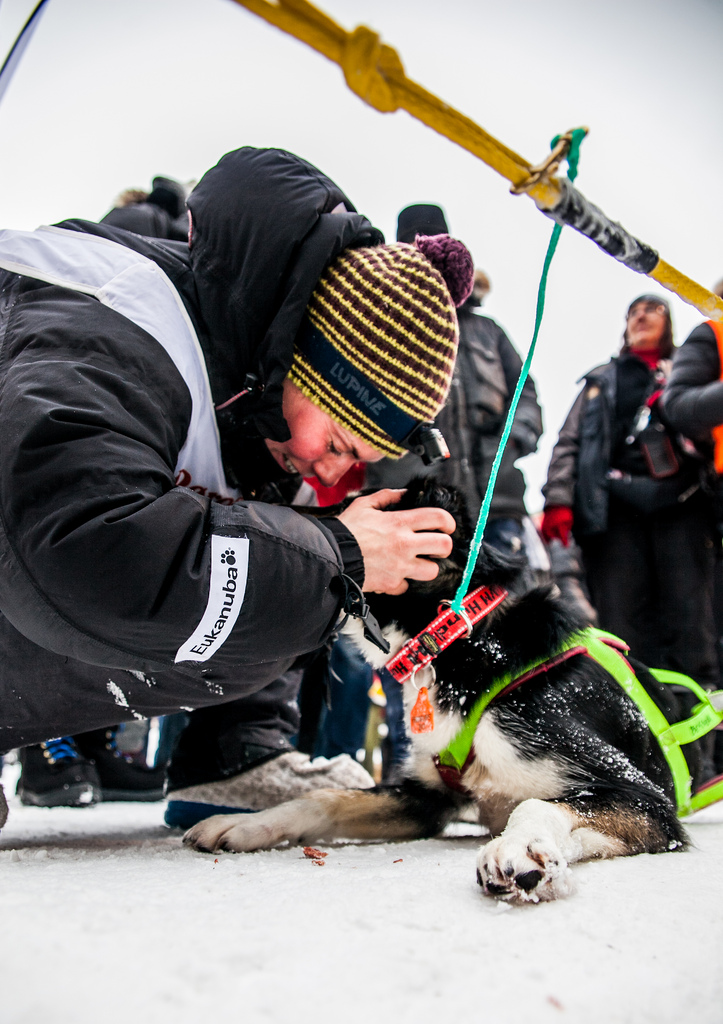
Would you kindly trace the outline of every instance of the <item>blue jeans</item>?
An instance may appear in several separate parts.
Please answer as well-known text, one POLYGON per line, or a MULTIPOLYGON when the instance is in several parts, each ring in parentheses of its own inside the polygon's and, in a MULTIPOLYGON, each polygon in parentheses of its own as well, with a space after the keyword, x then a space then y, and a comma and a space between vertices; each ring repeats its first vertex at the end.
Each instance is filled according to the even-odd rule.
POLYGON ((364 747, 365 742, 369 704, 368 692, 372 681, 372 669, 365 661, 352 640, 342 635, 333 645, 329 665, 331 708, 323 707, 313 756, 331 757, 345 753, 356 759, 357 751, 364 747))
POLYGON ((408 756, 411 745, 411 741, 405 726, 402 687, 384 667, 379 673, 381 682, 386 698, 386 722, 388 729, 388 734, 383 747, 382 782, 390 782, 397 781, 399 774, 399 769, 408 756))
POLYGON ((484 541, 504 553, 509 554, 524 554, 523 529, 521 522, 513 518, 497 518, 488 521, 485 528, 484 541))

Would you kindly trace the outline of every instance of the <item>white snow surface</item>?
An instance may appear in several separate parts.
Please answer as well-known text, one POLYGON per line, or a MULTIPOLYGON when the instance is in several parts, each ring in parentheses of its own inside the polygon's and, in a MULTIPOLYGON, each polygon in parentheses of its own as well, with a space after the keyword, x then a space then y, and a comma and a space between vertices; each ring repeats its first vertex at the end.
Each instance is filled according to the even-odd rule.
POLYGON ((484 840, 476 826, 457 824, 443 838, 403 843, 338 843, 320 846, 328 855, 318 867, 297 847, 243 855, 204 855, 182 848, 180 834, 162 825, 163 804, 107 804, 85 809, 26 809, 13 797, 9 821, 0 834, 0 1023, 96 1024, 234 1021, 265 1022, 436 1022, 638 1024, 719 1024, 723 1019, 723 872, 723 803, 708 809, 688 821, 694 846, 688 852, 628 858, 575 866, 576 894, 556 903, 511 907, 482 896, 475 881, 475 849, 484 840))

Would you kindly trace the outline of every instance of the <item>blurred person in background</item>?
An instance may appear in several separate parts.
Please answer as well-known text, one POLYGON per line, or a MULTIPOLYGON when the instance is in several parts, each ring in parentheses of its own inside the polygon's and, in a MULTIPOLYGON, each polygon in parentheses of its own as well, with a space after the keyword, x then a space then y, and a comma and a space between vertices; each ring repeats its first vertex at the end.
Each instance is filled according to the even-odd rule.
POLYGON ((715 687, 718 677, 712 600, 716 542, 706 461, 689 441, 675 433, 660 400, 675 350, 669 304, 658 295, 642 295, 631 303, 626 316, 622 348, 617 356, 586 374, 585 383, 564 424, 552 454, 544 494, 543 536, 566 543, 572 533, 581 547, 588 588, 602 628, 621 637, 630 646, 631 654, 650 666, 683 672, 705 687, 715 687))
MULTIPOLYGON (((329 649, 323 649, 304 674, 299 697, 301 716, 298 749, 315 757, 331 758, 343 754, 357 759, 365 744, 373 671, 353 640, 342 633, 336 637, 332 636, 329 649)), ((365 465, 357 462, 334 486, 326 487, 313 477, 306 480, 315 492, 320 508, 342 503, 348 496, 362 491, 365 479, 365 465)))
POLYGON ((189 224, 186 199, 191 188, 169 177, 157 176, 152 179, 152 187, 150 192, 130 188, 123 191, 118 198, 113 209, 101 219, 101 223, 122 228, 149 237, 162 238, 186 242, 188 237, 189 224))
MULTIPOLYGON (((491 286, 486 272, 476 269, 472 293, 457 312, 460 336, 459 351, 447 402, 435 420, 448 445, 450 458, 426 468, 419 457, 411 453, 396 461, 385 459, 367 466, 367 487, 403 487, 416 477, 431 474, 442 483, 458 488, 464 495, 473 524, 479 514, 495 455, 523 363, 503 329, 492 319, 478 314, 491 286)), ((525 480, 515 461, 535 451, 544 426, 533 380, 528 377, 522 392, 496 483, 484 536, 485 541, 508 553, 529 556, 531 569, 546 571, 550 566, 537 533, 528 519, 524 500, 525 480)), ((410 746, 404 723, 401 688, 384 669, 379 676, 386 699, 386 722, 389 732, 383 748, 383 781, 397 782, 410 746)), ((447 235, 449 228, 442 208, 433 204, 414 204, 403 209, 398 217, 397 241, 411 244, 417 236, 447 235)))
MULTIPOLYGON (((410 454, 396 462, 385 460, 368 467, 367 486, 403 486, 416 476, 432 473, 440 482, 459 488, 465 496, 470 517, 475 521, 479 513, 505 421, 523 363, 503 329, 491 318, 480 315, 479 310, 491 288, 488 276, 479 268, 475 271, 473 291, 458 312, 460 339, 458 357, 447 402, 436 420, 448 444, 451 458, 427 470, 418 457, 410 454)), ((509 553, 525 553, 525 479, 516 461, 535 451, 543 429, 541 412, 533 379, 528 377, 523 389, 497 479, 485 533, 485 541, 509 553)), ((443 210, 434 204, 416 204, 401 210, 398 220, 397 241, 412 242, 419 235, 447 234, 448 228, 443 210)))
MULTIPOLYGON (((723 666, 723 561, 721 557, 720 540, 723 535, 723 323, 710 320, 697 326, 676 353, 671 374, 661 398, 665 414, 674 428, 693 440, 713 466, 714 512, 717 529, 717 558, 715 568, 714 608, 718 641, 719 667, 723 666)), ((715 733, 714 763, 717 772, 723 772, 723 731, 719 726, 715 733)), ((723 299, 723 279, 714 286, 714 293, 723 299)))

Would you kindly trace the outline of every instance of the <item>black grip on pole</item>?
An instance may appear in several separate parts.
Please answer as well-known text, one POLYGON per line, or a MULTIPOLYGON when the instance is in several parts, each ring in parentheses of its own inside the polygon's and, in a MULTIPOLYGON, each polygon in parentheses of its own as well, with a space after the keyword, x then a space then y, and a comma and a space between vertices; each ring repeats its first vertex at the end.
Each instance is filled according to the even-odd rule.
POLYGON ((562 197, 559 203, 552 209, 541 208, 543 213, 559 224, 571 227, 588 237, 607 253, 636 272, 647 274, 655 268, 659 259, 657 252, 631 235, 619 224, 609 219, 600 209, 590 202, 565 178, 558 179, 562 192, 562 197))

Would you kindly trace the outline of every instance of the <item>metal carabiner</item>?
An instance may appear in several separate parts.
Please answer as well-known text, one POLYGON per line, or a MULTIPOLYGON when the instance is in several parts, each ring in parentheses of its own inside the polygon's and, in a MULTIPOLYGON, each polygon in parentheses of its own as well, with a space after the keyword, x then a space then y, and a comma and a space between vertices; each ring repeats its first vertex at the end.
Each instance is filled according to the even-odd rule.
POLYGON ((422 684, 415 684, 415 678, 417 673, 420 669, 429 668, 431 675, 431 679, 428 685, 428 687, 434 684, 436 680, 436 671, 432 663, 428 663, 427 665, 416 665, 413 669, 409 679, 409 682, 413 685, 416 692, 418 692, 422 684))

